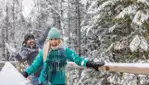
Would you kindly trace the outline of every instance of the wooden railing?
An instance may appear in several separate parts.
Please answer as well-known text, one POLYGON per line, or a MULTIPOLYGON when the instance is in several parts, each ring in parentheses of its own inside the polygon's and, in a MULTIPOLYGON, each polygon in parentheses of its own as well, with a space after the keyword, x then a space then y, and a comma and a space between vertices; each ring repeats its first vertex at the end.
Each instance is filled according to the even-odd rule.
MULTIPOLYGON (((120 72, 134 74, 149 75, 149 63, 107 63, 103 66, 98 68, 100 69, 99 70, 107 71, 112 72, 120 72)), ((73 68, 71 67, 79 68, 83 69, 85 67, 81 67, 72 62, 69 62, 68 67, 73 68)))
MULTIPOLYGON (((100 69, 100 70, 112 72, 120 72, 134 74, 149 75, 149 63, 107 63, 103 66, 98 68, 100 69)), ((69 68, 73 68, 86 69, 83 67, 79 66, 72 62, 68 62, 67 67, 69 68)), ((13 64, 16 64, 17 66, 18 62, 16 61, 7 61, 9 62, 13 64)), ((0 65, 5 63, 6 61, 0 61, 0 65)))
MULTIPOLYGON (((148 75, 149 75, 149 64, 147 63, 141 64, 143 63, 107 63, 103 66, 98 68, 100 69, 100 70, 112 72, 120 72, 133 74, 148 75)), ((68 62, 67 67, 68 68, 73 68, 82 69, 86 69, 86 68, 79 66, 72 62, 68 62)), ((16 61, 7 61, 9 62, 13 64, 16 64, 17 66, 18 62, 16 61)), ((67 84, 65 85, 69 85, 68 81, 68 77, 66 75, 67 84)), ((6 61, 0 61, 0 64, 4 64, 6 61)))
POLYGON ((4 64, 6 62, 11 62, 9 63, 15 64, 19 62, 16 61, 0 61, 0 64, 4 64))

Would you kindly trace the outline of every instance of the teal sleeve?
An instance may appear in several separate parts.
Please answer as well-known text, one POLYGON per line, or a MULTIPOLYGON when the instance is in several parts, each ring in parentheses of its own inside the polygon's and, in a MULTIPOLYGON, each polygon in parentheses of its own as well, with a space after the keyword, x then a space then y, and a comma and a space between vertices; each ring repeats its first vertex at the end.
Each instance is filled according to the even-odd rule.
POLYGON ((86 64, 88 61, 89 60, 82 58, 84 57, 81 57, 72 50, 68 48, 66 48, 66 53, 67 59, 71 61, 76 63, 78 65, 86 66, 86 64))
POLYGON ((48 70, 47 66, 48 68, 47 63, 44 62, 43 64, 43 68, 40 74, 39 81, 40 83, 44 83, 46 80, 48 74, 48 70))
POLYGON ((26 70, 26 72, 29 74, 27 75, 31 75, 31 74, 36 72, 38 69, 43 63, 43 54, 42 49, 38 54, 34 61, 33 62, 26 70))

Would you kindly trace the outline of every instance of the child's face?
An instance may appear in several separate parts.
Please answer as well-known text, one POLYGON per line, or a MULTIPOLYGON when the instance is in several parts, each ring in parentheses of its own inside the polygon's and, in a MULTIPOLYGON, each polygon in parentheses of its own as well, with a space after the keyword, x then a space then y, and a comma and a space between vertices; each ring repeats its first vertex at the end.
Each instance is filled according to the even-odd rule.
POLYGON ((28 45, 32 48, 34 45, 35 47, 35 40, 33 39, 28 39, 30 40, 26 41, 27 45, 28 45))
POLYGON ((58 39, 54 38, 56 39, 51 39, 49 40, 50 44, 50 46, 54 48, 58 46, 60 43, 60 39, 58 39))

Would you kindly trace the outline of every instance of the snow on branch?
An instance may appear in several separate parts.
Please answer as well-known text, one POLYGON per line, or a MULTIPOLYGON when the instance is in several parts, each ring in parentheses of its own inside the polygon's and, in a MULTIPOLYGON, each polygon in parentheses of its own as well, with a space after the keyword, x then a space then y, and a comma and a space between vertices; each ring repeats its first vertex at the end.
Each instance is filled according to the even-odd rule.
POLYGON ((95 26, 91 25, 93 26, 89 26, 89 28, 87 28, 87 30, 86 34, 90 33, 88 32, 95 26))
POLYGON ((91 5, 88 9, 88 11, 92 10, 94 7, 95 5, 96 7, 97 3, 96 1, 93 1, 91 5))
POLYGON ((86 6, 87 2, 87 0, 80 0, 80 2, 86 6))
POLYGON ((137 0, 137 3, 141 3, 146 4, 149 6, 149 0, 137 0))
POLYGON ((149 17, 149 12, 147 10, 146 14, 142 11, 138 11, 135 16, 132 22, 140 26, 145 22, 143 21, 146 21, 149 17))
POLYGON ((97 4, 97 2, 95 1, 93 1, 91 5, 88 9, 87 15, 88 14, 93 14, 97 13, 97 8, 96 10, 97 6, 96 8, 97 4))
POLYGON ((115 25, 109 28, 109 31, 111 34, 118 25, 117 22, 115 25))
POLYGON ((132 52, 134 52, 138 50, 140 48, 145 51, 149 50, 148 49, 148 45, 147 41, 144 37, 136 35, 131 42, 130 41, 129 47, 132 52))
POLYGON ((97 1, 94 1, 91 5, 88 10, 88 14, 94 14, 103 10, 105 10, 105 7, 115 5, 116 2, 120 0, 109 0, 105 2, 103 2, 96 10, 95 6, 97 6, 97 1))
POLYGON ((136 5, 131 5, 127 7, 123 10, 123 11, 118 14, 119 15, 115 17, 116 19, 123 18, 127 15, 131 15, 136 13, 137 9, 136 5))
POLYGON ((103 3, 103 4, 98 7, 98 11, 104 10, 106 6, 110 6, 115 5, 116 2, 120 0, 110 0, 103 3))

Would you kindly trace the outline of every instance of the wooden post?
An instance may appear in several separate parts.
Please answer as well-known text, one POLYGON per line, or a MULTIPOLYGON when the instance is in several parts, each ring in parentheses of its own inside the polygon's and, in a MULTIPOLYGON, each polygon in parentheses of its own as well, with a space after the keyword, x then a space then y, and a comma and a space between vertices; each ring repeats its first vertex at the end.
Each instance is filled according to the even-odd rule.
POLYGON ((66 85, 69 85, 69 81, 67 71, 66 74, 66 85))
POLYGON ((19 66, 17 68, 20 73, 22 71, 22 67, 20 61, 17 66, 19 66))

